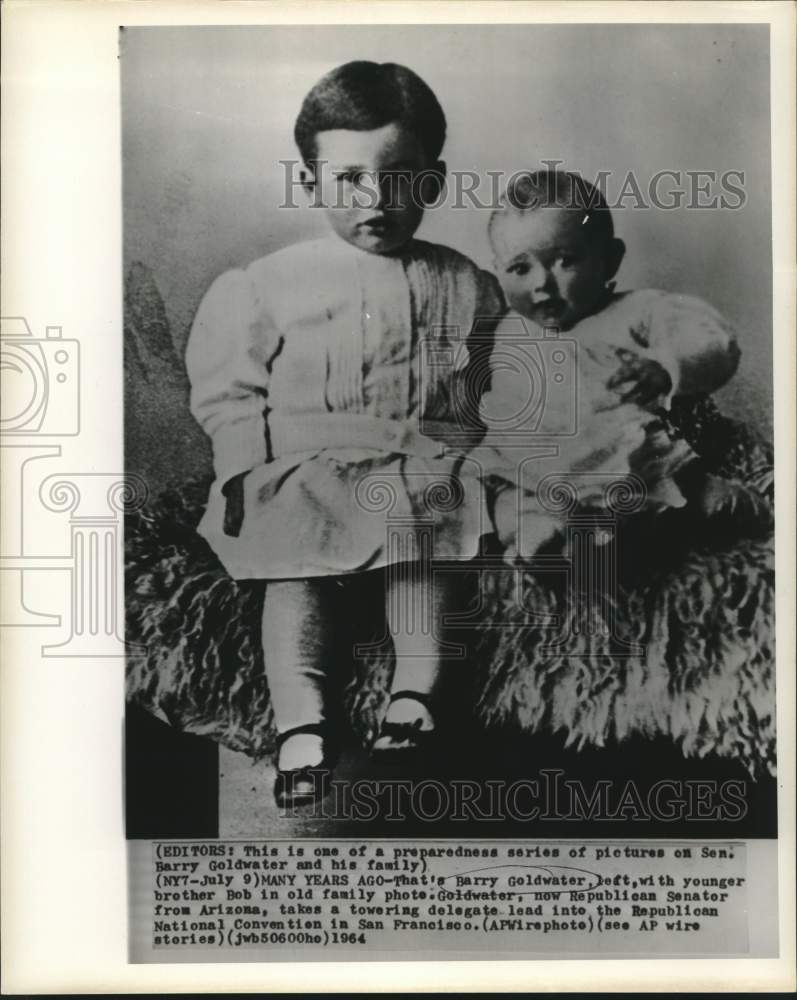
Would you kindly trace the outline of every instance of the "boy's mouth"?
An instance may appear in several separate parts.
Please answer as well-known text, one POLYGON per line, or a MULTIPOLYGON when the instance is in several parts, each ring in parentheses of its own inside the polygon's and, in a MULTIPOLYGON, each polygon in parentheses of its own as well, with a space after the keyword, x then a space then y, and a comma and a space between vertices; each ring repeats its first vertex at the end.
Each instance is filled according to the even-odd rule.
POLYGON ((366 220, 359 224, 360 227, 374 233, 383 233, 389 226, 387 219, 383 216, 379 216, 366 220))

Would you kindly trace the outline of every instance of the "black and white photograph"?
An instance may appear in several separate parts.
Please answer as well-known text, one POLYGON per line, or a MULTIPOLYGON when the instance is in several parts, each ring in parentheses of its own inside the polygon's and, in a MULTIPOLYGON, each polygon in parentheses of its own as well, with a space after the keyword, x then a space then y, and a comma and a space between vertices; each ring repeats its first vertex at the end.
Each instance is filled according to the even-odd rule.
MULTIPOLYGON (((774 644, 774 496, 768 31, 764 25, 543 25, 121 29, 124 216, 126 469, 147 484, 149 498, 126 521, 127 686, 126 787, 130 839, 443 838, 447 843, 498 838, 773 839, 777 833, 774 644)), ((316 921, 292 923, 280 918, 248 921, 238 943, 312 943, 316 921)), ((716 907, 708 938, 668 938, 667 951, 745 949, 716 907)), ((446 928, 375 904, 355 927, 411 933, 446 928)), ((196 943, 191 923, 162 920, 155 944, 196 943)), ((481 949, 548 948, 508 934, 482 936, 481 949)), ((687 907, 633 908, 650 917, 691 915, 687 907)), ((500 866, 491 886, 524 877, 525 867, 500 866)), ((339 944, 375 944, 375 939, 342 933, 339 944)))
POLYGON ((145 479, 151 498, 127 526, 127 636, 142 649, 128 667, 131 835, 425 835, 490 829, 514 837, 606 826, 660 835, 675 819, 697 834, 773 836, 775 832, 774 595, 768 33, 764 26, 460 26, 123 29, 120 42, 123 110, 126 470, 145 479), (713 803, 687 801, 699 781, 717 782, 713 803), (561 802, 543 801, 559 784, 561 802))
POLYGON ((778 151, 775 22, 741 12, 623 23, 610 3, 605 20, 523 3, 529 16, 392 18, 357 18, 269 16, 178 16, 115 16, 117 131, 116 259, 106 262, 117 297, 115 374, 85 330, 3 296, 3 460, 19 542, 3 547, 5 634, 36 643, 51 663, 114 663, 120 696, 119 819, 126 866, 126 963, 139 968, 365 963, 584 960, 777 960, 783 957, 783 894, 784 774, 793 774, 793 715, 784 716, 781 631, 793 589, 782 562, 793 460, 784 456, 783 333, 793 341, 794 270, 778 256, 794 211, 778 151), (116 464, 78 456, 103 419, 99 393, 122 432, 116 464))

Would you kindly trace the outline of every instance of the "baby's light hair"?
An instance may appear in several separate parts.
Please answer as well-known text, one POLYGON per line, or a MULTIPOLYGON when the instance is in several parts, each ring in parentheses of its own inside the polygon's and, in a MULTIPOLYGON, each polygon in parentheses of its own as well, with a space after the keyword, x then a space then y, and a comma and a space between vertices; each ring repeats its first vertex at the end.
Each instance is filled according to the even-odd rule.
POLYGON ((536 171, 527 171, 516 173, 510 179, 497 207, 491 214, 488 226, 488 233, 492 242, 495 222, 508 212, 525 213, 548 207, 563 208, 578 213, 585 230, 591 239, 609 242, 614 238, 614 227, 611 213, 601 191, 577 173, 548 169, 536 171))

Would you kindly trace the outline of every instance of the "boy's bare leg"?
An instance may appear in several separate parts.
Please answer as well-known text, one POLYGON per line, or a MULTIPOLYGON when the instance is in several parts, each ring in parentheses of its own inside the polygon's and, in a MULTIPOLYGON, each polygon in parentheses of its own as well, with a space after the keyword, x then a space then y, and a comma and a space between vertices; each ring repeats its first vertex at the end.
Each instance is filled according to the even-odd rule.
MULTIPOLYGON (((454 604, 451 574, 438 573, 433 577, 430 565, 420 562, 390 566, 387 572, 387 620, 395 648, 396 664, 391 690, 395 692, 407 691, 434 698, 437 693, 442 673, 442 649, 444 616, 452 611, 454 604)), ((434 729, 434 719, 429 709, 419 701, 401 697, 392 702, 386 716, 386 722, 418 724, 422 730, 434 729)))
MULTIPOLYGON (((331 615, 324 581, 312 580, 271 581, 267 584, 262 621, 262 635, 265 666, 277 731, 283 733, 298 726, 321 723, 326 720, 325 701, 326 672, 330 659, 331 615)), ((278 768, 286 770, 319 764, 323 757, 323 743, 320 735, 304 733, 289 737, 280 748, 278 768)))

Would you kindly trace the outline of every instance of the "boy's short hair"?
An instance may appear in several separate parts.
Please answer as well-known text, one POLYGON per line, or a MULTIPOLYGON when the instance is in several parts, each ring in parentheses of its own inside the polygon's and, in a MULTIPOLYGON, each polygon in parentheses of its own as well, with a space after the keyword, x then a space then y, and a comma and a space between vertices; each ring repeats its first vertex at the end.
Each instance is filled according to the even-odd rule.
POLYGON ((408 127, 415 133, 432 163, 438 159, 446 137, 446 118, 434 92, 417 74, 402 65, 364 61, 353 61, 338 67, 327 74, 312 88, 305 98, 295 124, 294 138, 304 161, 310 167, 317 156, 316 139, 319 132, 337 129, 367 131, 379 128, 396 121, 408 127))
POLYGON ((551 169, 516 173, 510 179, 497 207, 491 215, 489 223, 490 235, 498 216, 507 211, 528 212, 547 207, 559 207, 579 212, 586 232, 595 240, 610 241, 614 238, 614 227, 611 212, 603 194, 598 188, 576 173, 551 169))

